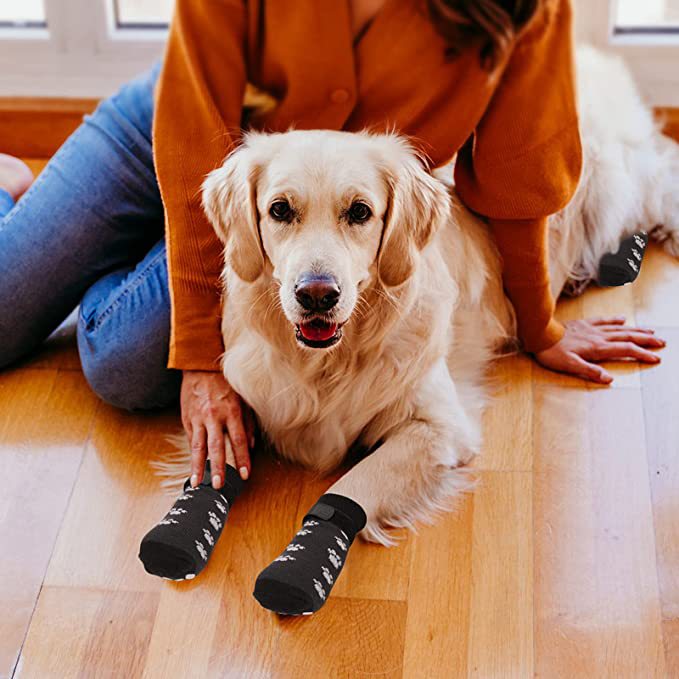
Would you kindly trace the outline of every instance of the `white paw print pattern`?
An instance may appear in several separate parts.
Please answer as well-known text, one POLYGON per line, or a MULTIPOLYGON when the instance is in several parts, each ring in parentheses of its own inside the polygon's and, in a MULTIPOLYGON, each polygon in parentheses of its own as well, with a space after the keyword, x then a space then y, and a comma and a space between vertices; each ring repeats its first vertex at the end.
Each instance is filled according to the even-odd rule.
POLYGON ((187 512, 188 511, 182 508, 172 508, 169 513, 169 515, 177 515, 186 514, 187 512))
POLYGON ((200 555, 204 561, 207 561, 207 552, 203 544, 197 540, 195 542, 196 548, 200 555))
POLYGON ((314 578, 313 577, 313 581, 314 587, 321 598, 324 601, 326 597, 326 593, 320 581, 314 578))
POLYGON ((178 524, 179 522, 174 519, 166 518, 159 522, 159 525, 167 525, 178 524))
POLYGON ((221 513, 225 515, 227 513, 227 509, 224 504, 217 500, 215 500, 216 507, 218 508, 221 513))
POLYGON ((342 550, 346 552, 347 551, 347 547, 346 543, 337 536, 335 536, 335 540, 337 544, 342 550))
POLYGON ((318 526, 319 524, 319 522, 314 520, 308 520, 303 523, 304 528, 305 527, 309 527, 318 526))
POLYGON ((639 261, 641 261, 642 257, 638 250, 637 250, 633 248, 632 251, 633 256, 639 261))
POLYGON ((206 541, 210 546, 214 546, 214 539, 211 533, 205 528, 203 528, 203 534, 206 541))
POLYGON ((305 529, 301 529, 297 532, 297 536, 304 536, 312 533, 312 531, 310 530, 305 529))
POLYGON ((293 556, 289 554, 285 553, 280 555, 273 561, 281 561, 283 562, 288 561, 292 561, 296 560, 294 556, 293 556))
POLYGON ((180 496, 177 500, 178 501, 185 501, 191 498, 191 495, 184 493, 184 494, 180 496))
POLYGON ((329 570, 326 566, 321 566, 323 576, 329 585, 333 585, 334 579, 329 570))
POLYGON ((339 556, 337 552, 332 548, 328 548, 328 559, 337 570, 342 566, 342 561, 339 556))
POLYGON ((286 552, 292 552, 302 550, 306 548, 303 545, 295 543, 292 543, 286 547, 286 552))
POLYGON ((222 527, 222 523, 215 513, 209 510, 208 515, 210 524, 216 529, 214 530, 218 530, 222 527))
POLYGON ((636 272, 638 272, 638 268, 637 264, 631 259, 629 258, 628 257, 627 262, 632 269, 636 272))
MULTIPOLYGON (((636 243, 638 247, 645 248, 646 243, 645 242, 643 238, 637 234, 635 234, 634 237, 635 243, 636 243)), ((641 232, 644 233, 645 236, 645 232, 641 232)))

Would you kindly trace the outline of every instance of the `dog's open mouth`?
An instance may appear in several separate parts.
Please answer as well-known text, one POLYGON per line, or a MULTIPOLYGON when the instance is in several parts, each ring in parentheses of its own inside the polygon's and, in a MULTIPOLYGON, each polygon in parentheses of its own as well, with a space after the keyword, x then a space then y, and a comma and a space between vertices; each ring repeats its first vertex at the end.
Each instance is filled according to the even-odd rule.
POLYGON ((316 317, 296 324, 296 337, 297 341, 308 347, 315 348, 326 348, 335 344, 341 339, 342 333, 342 324, 329 321, 321 317, 316 317))

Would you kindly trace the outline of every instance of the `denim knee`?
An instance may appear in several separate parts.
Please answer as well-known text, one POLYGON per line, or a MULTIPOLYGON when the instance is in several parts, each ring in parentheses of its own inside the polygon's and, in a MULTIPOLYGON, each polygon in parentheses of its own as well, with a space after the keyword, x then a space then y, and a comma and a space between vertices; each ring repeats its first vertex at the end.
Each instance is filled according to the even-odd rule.
POLYGON ((157 63, 153 68, 122 86, 116 93, 101 101, 92 114, 84 116, 85 126, 98 130, 104 139, 111 139, 114 143, 124 147, 129 162, 133 163, 136 171, 141 171, 148 181, 148 190, 156 201, 160 196, 155 173, 152 148, 152 129, 154 113, 154 93, 160 67, 157 63))
POLYGON ((160 71, 161 65, 158 61, 148 70, 121 86, 117 92, 102 101, 97 108, 94 115, 98 113, 103 113, 109 116, 122 117, 129 123, 150 143, 151 139, 154 110, 154 93, 160 71))
MULTIPOLYGON (((104 401, 116 407, 132 411, 158 409, 178 402, 181 382, 181 372, 166 368, 169 339, 169 318, 163 318, 162 309, 149 310, 145 313, 132 313, 129 307, 129 299, 113 300, 107 293, 111 286, 110 276, 99 284, 92 286, 82 301, 79 314, 77 336, 79 353, 84 374, 93 391, 104 401)), ((122 289, 121 297, 134 296, 134 290, 122 289)))
POLYGON ((115 407, 131 411, 151 410, 170 406, 178 401, 181 382, 180 374, 158 365, 150 367, 147 361, 141 360, 133 339, 129 341, 116 337, 107 337, 106 328, 90 329, 80 320, 78 326, 78 345, 83 372, 88 383, 97 396, 107 403, 115 407))

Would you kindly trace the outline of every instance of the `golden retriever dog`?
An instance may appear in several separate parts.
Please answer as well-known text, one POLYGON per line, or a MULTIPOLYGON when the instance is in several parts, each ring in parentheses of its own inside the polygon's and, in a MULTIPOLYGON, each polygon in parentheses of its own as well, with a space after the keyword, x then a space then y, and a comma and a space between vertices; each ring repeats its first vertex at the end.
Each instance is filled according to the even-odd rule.
MULTIPOLYGON (((429 521, 469 484, 464 467, 481 448, 481 411, 484 399, 483 376, 489 362, 515 340, 515 318, 503 291, 500 260, 485 223, 466 210, 442 178, 429 174, 407 140, 397 135, 324 131, 293 131, 279 134, 246 133, 240 146, 204 182, 203 205, 225 248, 223 325, 225 377, 255 412, 262 432, 283 458, 324 473, 338 466, 354 446, 370 451, 328 490, 357 500, 368 515, 362 538, 387 545, 394 542, 389 529, 429 521)), ((678 205, 679 157, 676 144, 661 136, 622 64, 585 48, 579 54, 581 124, 585 158, 582 182, 570 205, 550 221, 550 264, 555 296, 567 285, 576 293, 596 275, 599 260, 606 251, 615 251, 621 239, 643 227, 679 255, 678 205), (610 116, 610 102, 615 101, 615 116, 610 116)))

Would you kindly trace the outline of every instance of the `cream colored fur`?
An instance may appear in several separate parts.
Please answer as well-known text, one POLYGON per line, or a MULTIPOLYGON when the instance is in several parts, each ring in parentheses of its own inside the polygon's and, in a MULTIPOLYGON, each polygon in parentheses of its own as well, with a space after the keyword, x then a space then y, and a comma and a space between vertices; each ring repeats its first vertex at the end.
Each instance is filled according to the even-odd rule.
MULTIPOLYGON (((273 135, 247 134, 242 145, 204 183, 204 206, 226 248, 223 330, 226 349, 222 365, 227 379, 256 412, 262 432, 284 458, 324 473, 340 465, 352 445, 373 449, 328 490, 355 498, 366 510, 368 521, 363 538, 391 545, 390 529, 430 520, 470 484, 464 465, 481 449, 480 415, 484 399, 483 375, 492 357, 512 348, 515 331, 514 314, 502 291, 500 260, 484 223, 469 213, 455 196, 454 188, 427 174, 408 143, 397 135, 354 134, 325 131, 299 131, 273 135), (332 272, 343 289, 335 319, 345 323, 341 342, 330 349, 308 349, 297 344, 293 327, 300 317, 294 296, 294 281, 307 270, 332 272), (279 196, 289 197, 299 212, 294 224, 280 225, 267 216, 270 204, 279 196), (347 225, 342 219, 343 211, 357 196, 371 205, 375 216, 365 225, 347 225)), ((571 204, 551 221, 551 269, 555 295, 567 284, 576 292, 595 276, 599 259, 629 233, 645 227, 675 255, 679 249, 677 187, 679 168, 677 145, 661 136, 622 65, 584 47, 578 56, 584 165, 583 180, 571 204)), ((158 466, 184 478, 188 469, 188 452, 158 466)))

